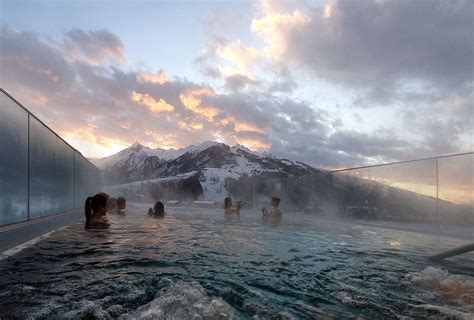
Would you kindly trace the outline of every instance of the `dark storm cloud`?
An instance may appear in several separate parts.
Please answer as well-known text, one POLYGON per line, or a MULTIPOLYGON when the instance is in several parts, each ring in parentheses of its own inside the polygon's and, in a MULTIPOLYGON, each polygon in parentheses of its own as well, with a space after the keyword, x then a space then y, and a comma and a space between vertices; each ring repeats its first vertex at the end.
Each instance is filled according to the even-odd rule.
POLYGON ((311 71, 314 75, 351 88, 365 89, 372 100, 387 102, 399 93, 400 86, 412 82, 442 90, 457 90, 472 81, 473 71, 473 27, 474 1, 392 1, 340 1, 328 2, 325 7, 311 10, 308 22, 295 27, 279 29, 280 36, 285 40, 283 44, 283 60, 311 71))

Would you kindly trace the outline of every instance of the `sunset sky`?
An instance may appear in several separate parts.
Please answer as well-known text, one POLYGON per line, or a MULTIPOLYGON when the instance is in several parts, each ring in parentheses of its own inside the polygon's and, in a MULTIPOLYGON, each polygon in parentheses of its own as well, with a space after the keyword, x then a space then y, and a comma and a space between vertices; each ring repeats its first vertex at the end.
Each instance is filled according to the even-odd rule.
POLYGON ((260 2, 60 1, 0 1, 0 85, 87 157, 101 157, 113 154, 137 141, 152 148, 178 148, 208 140, 244 145, 254 150, 271 152, 277 156, 305 162, 318 167, 339 168, 469 151, 473 149, 474 108, 473 1, 264 1, 260 2))

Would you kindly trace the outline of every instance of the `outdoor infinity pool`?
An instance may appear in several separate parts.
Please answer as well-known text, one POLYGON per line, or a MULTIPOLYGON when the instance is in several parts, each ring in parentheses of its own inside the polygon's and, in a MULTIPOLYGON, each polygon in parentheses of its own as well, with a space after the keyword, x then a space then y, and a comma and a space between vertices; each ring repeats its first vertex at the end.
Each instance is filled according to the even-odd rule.
POLYGON ((171 208, 164 219, 149 219, 144 208, 131 208, 124 217, 108 215, 112 225, 109 231, 86 232, 80 223, 54 232, 51 236, 7 259, 0 261, 0 318, 65 319, 157 318, 166 319, 219 319, 232 318, 255 319, 352 319, 470 318, 474 317, 474 275, 472 255, 460 256, 438 264, 429 262, 423 257, 438 250, 466 243, 465 241, 360 225, 350 222, 330 222, 307 216, 286 216, 278 226, 263 224, 257 212, 244 211, 239 218, 226 218, 221 211, 171 208))

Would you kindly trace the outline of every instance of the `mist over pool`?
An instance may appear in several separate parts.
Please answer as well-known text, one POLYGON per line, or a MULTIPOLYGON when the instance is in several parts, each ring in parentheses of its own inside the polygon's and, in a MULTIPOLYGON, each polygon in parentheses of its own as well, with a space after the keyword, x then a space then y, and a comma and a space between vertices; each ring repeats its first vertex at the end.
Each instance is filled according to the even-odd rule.
POLYGON ((396 319, 403 317, 431 317, 469 319, 473 312, 474 271, 470 263, 472 255, 461 256, 439 264, 430 263, 425 257, 433 251, 462 244, 461 240, 418 233, 381 228, 348 222, 319 219, 310 216, 287 213, 279 224, 264 223, 256 211, 242 211, 239 217, 225 217, 221 210, 181 208, 169 208, 165 219, 148 218, 144 204, 128 209, 125 216, 107 215, 112 224, 109 230, 85 231, 82 222, 59 230, 49 237, 11 257, 0 261, 0 292, 2 317, 22 319, 27 317, 32 319, 79 318, 108 319, 153 318, 176 319, 192 314, 198 319, 249 318, 298 319, 373 318, 396 319))

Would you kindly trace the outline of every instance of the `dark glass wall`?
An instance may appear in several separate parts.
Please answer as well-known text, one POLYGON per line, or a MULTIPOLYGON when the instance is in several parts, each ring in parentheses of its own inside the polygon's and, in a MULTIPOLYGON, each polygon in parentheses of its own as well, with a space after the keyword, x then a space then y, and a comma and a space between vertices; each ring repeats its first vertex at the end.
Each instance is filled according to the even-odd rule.
POLYGON ((84 199, 98 190, 99 184, 99 170, 90 162, 3 91, 0 89, 0 144, 1 148, 0 159, 0 225, 13 223, 48 215, 69 211, 83 206, 84 199))
POLYGON ((30 196, 29 209, 31 218, 67 211, 73 208, 73 149, 60 139, 40 122, 34 118, 30 118, 30 196))
POLYGON ((0 92, 0 144, 1 148, 0 165, 0 225, 26 220, 28 216, 28 113, 20 107, 6 95, 0 92))
POLYGON ((84 205, 85 199, 89 196, 91 196, 98 191, 99 179, 99 170, 79 153, 75 150, 74 155, 74 207, 78 208, 84 205))
POLYGON ((419 231, 439 235, 454 236, 474 239, 474 153, 462 154, 373 166, 333 171, 328 171, 306 176, 271 179, 252 177, 245 177, 227 183, 228 194, 236 200, 244 200, 257 209, 269 202, 273 195, 281 198, 280 207, 289 214, 307 213, 316 216, 341 219, 355 223, 360 223, 412 231, 419 231))

